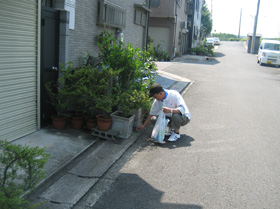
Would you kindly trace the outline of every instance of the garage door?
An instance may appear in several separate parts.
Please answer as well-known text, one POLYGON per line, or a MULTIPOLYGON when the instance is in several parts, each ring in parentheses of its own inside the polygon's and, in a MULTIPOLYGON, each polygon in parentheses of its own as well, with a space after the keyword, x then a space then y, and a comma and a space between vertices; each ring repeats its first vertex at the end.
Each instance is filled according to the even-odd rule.
POLYGON ((149 27, 149 35, 153 40, 154 41, 153 44, 156 48, 159 44, 161 49, 167 52, 169 52, 170 38, 170 29, 166 27, 149 27))
POLYGON ((0 140, 6 140, 11 141, 18 138, 33 132, 37 130, 37 42, 37 29, 38 5, 37 0, 10 0, 6 1, 1 1, 0 14, 0 98, 0 140))

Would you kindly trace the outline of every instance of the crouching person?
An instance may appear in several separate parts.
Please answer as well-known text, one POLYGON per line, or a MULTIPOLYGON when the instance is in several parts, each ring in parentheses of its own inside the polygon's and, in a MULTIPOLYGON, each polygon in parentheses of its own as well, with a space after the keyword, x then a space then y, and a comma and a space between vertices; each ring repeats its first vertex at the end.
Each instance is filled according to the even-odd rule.
POLYGON ((166 115, 166 116, 170 121, 168 125, 170 129, 166 133, 166 135, 170 135, 168 141, 177 141, 180 137, 180 127, 186 125, 190 121, 191 115, 187 106, 183 98, 180 93, 175 90, 171 90, 163 89, 160 84, 153 84, 150 89, 150 97, 154 97, 154 101, 150 110, 150 112, 147 118, 142 125, 138 126, 135 130, 139 131, 145 128, 149 124, 150 120, 152 124, 155 124, 160 111, 164 110, 163 111, 166 115))

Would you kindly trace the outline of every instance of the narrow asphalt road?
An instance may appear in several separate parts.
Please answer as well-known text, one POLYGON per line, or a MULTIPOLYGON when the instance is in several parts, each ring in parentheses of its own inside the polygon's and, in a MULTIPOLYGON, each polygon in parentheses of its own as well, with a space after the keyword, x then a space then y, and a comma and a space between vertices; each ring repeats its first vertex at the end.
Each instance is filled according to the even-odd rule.
POLYGON ((193 208, 197 209, 204 208, 214 209, 219 208, 265 208, 274 209, 279 208, 280 202, 280 154, 279 150, 280 142, 280 72, 278 68, 267 66, 259 66, 255 55, 248 54, 242 43, 236 42, 223 42, 215 51, 217 56, 208 61, 190 61, 174 62, 163 70, 189 79, 195 82, 183 96, 192 114, 192 120, 187 126, 181 128, 181 139, 177 142, 160 145, 153 143, 149 138, 151 129, 147 131, 106 174, 96 187, 91 190, 75 208, 114 208, 118 209, 147 208, 151 209, 158 208, 193 208))

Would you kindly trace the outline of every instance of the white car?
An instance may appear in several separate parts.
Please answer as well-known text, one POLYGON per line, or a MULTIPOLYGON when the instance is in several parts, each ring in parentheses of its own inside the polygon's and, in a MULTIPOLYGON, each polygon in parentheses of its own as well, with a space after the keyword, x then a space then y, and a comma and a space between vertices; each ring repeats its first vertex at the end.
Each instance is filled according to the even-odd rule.
POLYGON ((261 65, 266 64, 276 65, 278 68, 280 64, 280 41, 272 40, 262 40, 261 44, 260 45, 257 58, 257 62, 261 65))
POLYGON ((220 41, 218 37, 213 37, 214 39, 214 45, 220 45, 220 41))
POLYGON ((210 45, 214 46, 214 38, 206 38, 206 45, 210 45))

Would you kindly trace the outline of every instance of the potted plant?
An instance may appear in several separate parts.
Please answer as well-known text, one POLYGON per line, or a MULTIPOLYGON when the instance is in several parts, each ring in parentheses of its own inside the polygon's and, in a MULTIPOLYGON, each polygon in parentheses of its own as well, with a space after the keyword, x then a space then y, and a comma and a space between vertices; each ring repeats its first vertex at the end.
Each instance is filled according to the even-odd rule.
POLYGON ((58 81, 54 82, 53 81, 51 82, 46 83, 45 88, 47 93, 49 97, 49 101, 48 102, 54 107, 56 111, 56 115, 52 115, 52 123, 55 129, 64 129, 66 124, 67 118, 63 113, 65 112, 68 105, 67 98, 65 94, 64 95, 63 86, 64 82, 62 78, 59 78, 58 81))
POLYGON ((96 118, 95 103, 94 103, 96 96, 94 93, 95 85, 98 81, 98 79, 95 74, 93 70, 97 69, 92 67, 94 63, 93 58, 88 51, 84 53, 81 53, 80 60, 81 66, 82 67, 78 68, 80 75, 80 81, 82 81, 79 86, 78 86, 80 90, 80 94, 83 102, 81 103, 83 106, 85 123, 87 130, 91 130, 96 127, 97 123, 96 118))
POLYGON ((144 81, 143 77, 150 73, 150 71, 155 69, 155 66, 148 57, 149 57, 149 52, 141 52, 139 48, 135 48, 130 44, 125 45, 120 41, 115 40, 110 32, 103 31, 98 37, 98 45, 100 49, 99 58, 100 56, 101 60, 115 72, 117 76, 112 84, 113 88, 118 88, 118 91, 116 91, 116 95, 112 94, 116 98, 112 101, 118 101, 119 110, 111 114, 113 119, 112 124, 112 129, 120 132, 119 137, 125 138, 130 135, 135 120, 130 118, 135 118, 134 113, 135 109, 139 109, 141 106, 141 102, 143 102, 143 98, 146 96, 143 90, 149 84, 144 81), (129 121, 129 124, 124 123, 121 119, 122 117, 124 121, 129 121), (121 125, 117 124, 120 120, 121 125), (132 125, 130 125, 131 121, 132 119, 132 125))
POLYGON ((112 121, 112 130, 120 131, 118 136, 121 138, 127 138, 131 135, 133 128, 138 126, 142 124, 143 118, 143 114, 142 109, 146 104, 150 102, 150 99, 148 95, 148 89, 146 88, 136 88, 135 85, 131 85, 132 87, 126 91, 123 91, 120 95, 119 103, 119 107, 117 111, 113 112, 111 115, 113 120, 112 121))
POLYGON ((131 135, 133 128, 135 115, 134 112, 133 95, 133 91, 131 90, 127 90, 129 91, 123 91, 120 95, 120 99, 119 106, 118 110, 114 112, 111 114, 112 120, 112 130, 118 131, 119 133, 118 137, 123 138, 127 138, 131 135))
POLYGON ((135 48, 130 44, 125 45, 121 41, 117 41, 110 32, 104 31, 98 37, 98 44, 100 51, 99 56, 105 66, 109 66, 113 71, 117 77, 116 82, 112 85, 117 85, 122 89, 128 89, 131 82, 136 80, 142 77, 142 72, 143 66, 145 61, 143 59, 143 55, 139 48, 135 48))
POLYGON ((214 50, 213 52, 214 46, 210 45, 207 45, 207 55, 211 57, 214 56, 214 50))
POLYGON ((82 115, 87 114, 85 119, 87 129, 90 130, 96 126, 96 119, 93 113, 95 105, 94 102, 95 98, 94 89, 97 84, 97 79, 93 76, 94 70, 90 65, 81 65, 83 66, 75 70, 70 77, 69 82, 70 86, 68 90, 69 90, 69 99, 71 106, 75 113, 72 117, 72 128, 82 128, 84 116, 82 115))
POLYGON ((71 62, 69 63, 68 63, 66 69, 64 66, 62 69, 63 74, 62 78, 63 78, 65 82, 63 92, 64 90, 64 94, 67 96, 68 104, 68 111, 72 112, 71 116, 71 120, 72 128, 77 129, 78 129, 82 128, 83 122, 83 118, 82 113, 84 109, 84 103, 83 88, 85 88, 84 83, 84 78, 83 69, 78 68, 74 68, 71 62))
POLYGON ((129 115, 125 116, 122 111, 116 111, 111 114, 112 120, 112 130, 118 131, 119 132, 118 137, 123 138, 128 138, 132 133, 134 121, 135 115, 129 115))
POLYGON ((112 111, 112 103, 113 103, 112 99, 110 95, 102 94, 104 95, 98 95, 98 97, 96 99, 96 107, 97 109, 100 113, 96 116, 97 120, 97 128, 102 131, 108 131, 110 128, 112 122, 112 118, 110 114, 112 111))
POLYGON ((110 128, 112 122, 112 118, 109 113, 111 112, 111 106, 110 108, 111 103, 110 98, 106 97, 100 97, 97 102, 99 107, 99 105, 103 105, 105 106, 100 106, 99 110, 101 110, 101 113, 97 115, 96 114, 97 122, 97 128, 102 131, 108 131, 110 128), (110 107, 107 110, 106 109, 105 111, 106 107, 110 107))
POLYGON ((92 83, 91 87, 87 89, 89 90, 87 99, 89 99, 87 103, 92 106, 87 106, 100 113, 96 116, 97 120, 97 126, 99 130, 106 131, 110 128, 112 120, 110 113, 112 113, 113 108, 118 104, 118 93, 119 89, 118 85, 113 83, 116 83, 117 75, 118 72, 113 71, 113 69, 101 63, 98 68, 94 68, 92 72, 88 78, 92 83), (104 128, 102 125, 105 123, 104 128))
POLYGON ((207 53, 207 51, 206 47, 205 49, 203 45, 200 45, 192 49, 192 52, 196 54, 197 55, 206 55, 207 53))

